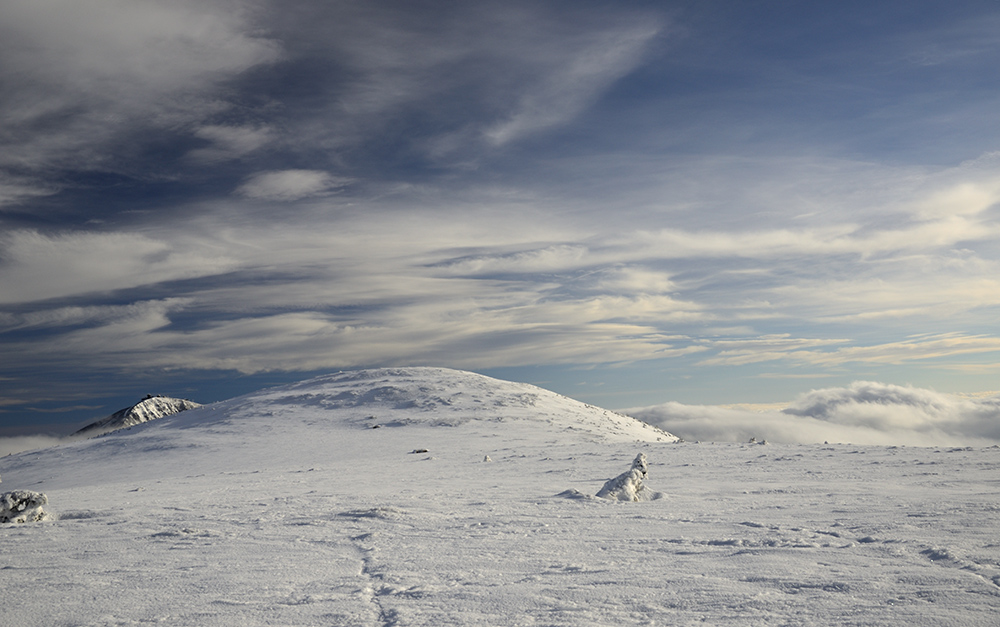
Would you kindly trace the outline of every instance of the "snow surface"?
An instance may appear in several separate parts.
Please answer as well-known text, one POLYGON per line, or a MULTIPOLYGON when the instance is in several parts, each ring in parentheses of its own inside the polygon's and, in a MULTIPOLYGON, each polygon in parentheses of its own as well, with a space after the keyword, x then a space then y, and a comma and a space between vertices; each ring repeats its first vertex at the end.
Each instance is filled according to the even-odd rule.
POLYGON ((416 368, 341 373, 194 409, 102 437, 0 459, 5 488, 44 491, 53 520, 0 526, 0 598, 5 614, 43 625, 364 625, 901 625, 996 625, 1000 609, 1000 538, 997 533, 1000 448, 682 443, 650 426, 537 389, 455 371, 416 368), (666 497, 644 502, 619 502, 591 497, 640 453, 645 453, 649 474, 666 497))

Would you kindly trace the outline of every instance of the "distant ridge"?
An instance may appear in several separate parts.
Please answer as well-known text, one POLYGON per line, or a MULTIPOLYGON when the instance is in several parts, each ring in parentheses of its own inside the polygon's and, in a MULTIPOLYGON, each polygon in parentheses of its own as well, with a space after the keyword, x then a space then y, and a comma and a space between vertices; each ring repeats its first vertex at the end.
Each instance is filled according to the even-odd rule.
POLYGON ((72 435, 94 436, 129 427, 191 409, 198 408, 200 404, 184 399, 180 399, 163 396, 147 395, 144 399, 132 406, 120 410, 111 415, 90 424, 77 431, 72 435))
MULTIPOLYGON (((182 430, 185 438, 199 433, 202 438, 225 432, 237 435, 244 442, 266 432, 272 447, 276 436, 272 430, 280 424, 281 438, 298 447, 338 432, 343 441, 343 430, 394 428, 461 427, 470 440, 518 433, 527 438, 556 436, 559 440, 677 442, 679 437, 629 416, 587 404, 529 384, 504 381, 469 372, 433 367, 401 367, 339 372, 260 391, 213 404, 186 415, 173 415, 202 406, 190 401, 159 396, 148 398, 79 430, 74 436, 95 436, 165 417, 171 418, 154 426, 156 437, 176 438, 182 430)), ((152 438, 154 430, 143 435, 152 438)))

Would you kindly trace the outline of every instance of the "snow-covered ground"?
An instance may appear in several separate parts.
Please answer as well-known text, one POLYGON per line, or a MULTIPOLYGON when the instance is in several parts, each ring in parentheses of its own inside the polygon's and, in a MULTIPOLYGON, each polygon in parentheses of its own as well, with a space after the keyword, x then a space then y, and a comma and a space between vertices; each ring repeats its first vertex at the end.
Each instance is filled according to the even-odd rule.
POLYGON ((337 374, 194 409, 95 439, 1 458, 2 489, 45 492, 50 521, 0 525, 0 598, 5 624, 74 625, 565 625, 997 625, 1000 614, 1000 448, 684 443, 648 425, 532 387, 442 369, 398 369, 337 374), (665 496, 640 503, 594 498, 606 481, 630 470, 639 452, 647 457, 646 487, 665 496))

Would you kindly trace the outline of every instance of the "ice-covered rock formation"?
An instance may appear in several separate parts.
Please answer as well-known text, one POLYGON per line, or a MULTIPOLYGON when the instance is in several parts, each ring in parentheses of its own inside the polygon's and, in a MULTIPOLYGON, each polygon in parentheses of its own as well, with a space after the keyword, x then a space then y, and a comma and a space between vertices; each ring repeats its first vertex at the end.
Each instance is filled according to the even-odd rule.
POLYGON ((663 494, 648 489, 644 482, 648 474, 648 463, 644 453, 639 453, 634 460, 630 470, 606 482, 596 496, 603 499, 632 502, 652 500, 662 498, 663 494))
POLYGON ((49 515, 41 508, 48 502, 45 494, 24 490, 18 490, 0 494, 0 523, 16 523, 35 522, 47 519, 49 515))
POLYGON ((74 433, 76 435, 95 436, 178 413, 190 409, 194 409, 202 405, 185 399, 180 399, 163 396, 154 396, 150 395, 135 405, 123 409, 113 414, 86 426, 74 433))

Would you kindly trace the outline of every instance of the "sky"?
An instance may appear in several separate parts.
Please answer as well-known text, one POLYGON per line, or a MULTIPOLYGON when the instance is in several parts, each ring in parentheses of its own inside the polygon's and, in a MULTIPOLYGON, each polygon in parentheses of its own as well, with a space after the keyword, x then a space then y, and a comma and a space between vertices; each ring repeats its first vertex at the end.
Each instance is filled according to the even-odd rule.
POLYGON ((358 2, 206 0, 0 0, 0 428, 35 430, 102 417, 152 392, 207 402, 335 370, 400 365, 446 366, 534 384, 604 407, 802 402, 821 390, 850 390, 859 381, 942 394, 1000 390, 1000 87, 1000 4, 993 2, 511 2, 358 2))

